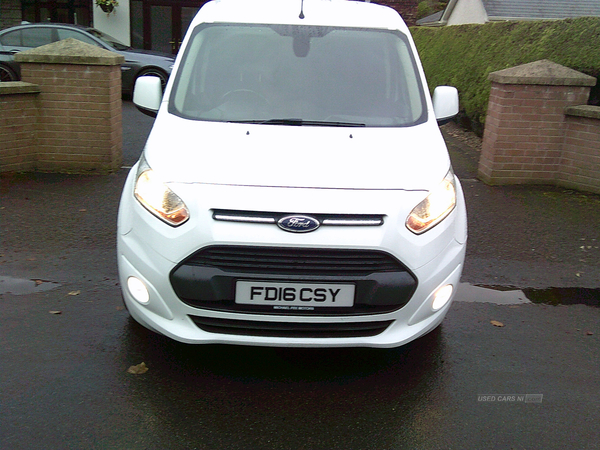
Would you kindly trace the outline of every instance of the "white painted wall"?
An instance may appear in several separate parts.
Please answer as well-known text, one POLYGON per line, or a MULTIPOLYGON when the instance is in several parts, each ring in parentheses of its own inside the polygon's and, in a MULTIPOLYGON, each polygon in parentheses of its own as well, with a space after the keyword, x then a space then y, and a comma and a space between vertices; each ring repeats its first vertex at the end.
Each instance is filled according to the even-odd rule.
POLYGON ((447 25, 456 25, 474 23, 482 24, 488 22, 488 17, 482 2, 481 0, 458 0, 448 20, 447 25))
POLYGON ((108 15, 101 10, 100 7, 96 6, 95 1, 92 0, 93 6, 93 18, 94 28, 95 28, 117 39, 128 46, 131 45, 130 40, 130 4, 129 0, 119 0, 119 5, 112 13, 108 15))

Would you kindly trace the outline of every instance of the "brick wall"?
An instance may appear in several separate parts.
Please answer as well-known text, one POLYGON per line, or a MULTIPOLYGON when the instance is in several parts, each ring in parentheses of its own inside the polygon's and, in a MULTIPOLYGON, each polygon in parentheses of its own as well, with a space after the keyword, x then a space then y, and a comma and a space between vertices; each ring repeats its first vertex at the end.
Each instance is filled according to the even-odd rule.
POLYGON ((571 117, 564 114, 567 108, 587 103, 591 86, 595 85, 595 79, 548 61, 540 61, 495 73, 489 75, 492 82, 481 155, 479 163, 479 178, 490 184, 520 184, 529 183, 562 185, 600 192, 600 187, 596 184, 600 178, 600 167, 587 164, 590 160, 597 161, 600 156, 600 146, 598 142, 598 120, 593 118, 595 113, 588 113, 589 118, 571 117))
POLYGON ((22 80, 27 83, 1 83, 0 88, 0 143, 0 171, 29 170, 82 173, 104 173, 119 170, 122 159, 121 70, 122 56, 73 39, 68 39, 20 53, 15 57, 21 64, 22 80), (8 92, 21 85, 36 86, 38 94, 28 96, 21 92, 8 92))
POLYGON ((0 0, 0 30, 13 26, 20 24, 22 20, 21 1, 19 0, 0 0))
POLYGON ((487 116, 485 134, 480 162, 480 171, 483 176, 490 179, 502 179, 503 184, 547 181, 551 182, 555 179, 560 161, 564 136, 565 117, 564 112, 565 106, 585 104, 589 95, 589 88, 576 86, 556 86, 500 84, 494 83, 491 90, 487 116))
POLYGON ((600 107, 582 106, 569 108, 566 112, 564 144, 560 163, 561 169, 558 176, 559 185, 600 193, 600 107))
POLYGON ((2 143, 0 150, 0 166, 3 171, 28 171, 34 169, 35 161, 36 128, 38 116, 38 98, 39 88, 32 84, 20 82, 0 83, 0 138, 2 143))
POLYGON ((122 151, 121 100, 121 75, 119 66, 95 66, 64 64, 24 63, 21 65, 22 79, 39 85, 42 90, 39 100, 40 110, 37 135, 38 139, 36 169, 42 171, 88 171, 100 168, 120 168, 122 151))

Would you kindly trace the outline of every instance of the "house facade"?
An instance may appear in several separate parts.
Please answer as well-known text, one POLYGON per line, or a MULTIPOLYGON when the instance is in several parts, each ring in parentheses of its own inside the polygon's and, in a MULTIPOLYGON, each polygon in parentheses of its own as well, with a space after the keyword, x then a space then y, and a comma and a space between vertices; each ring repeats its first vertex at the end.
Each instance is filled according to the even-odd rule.
POLYGON ((444 11, 417 21, 417 25, 428 26, 438 26, 470 24, 481 24, 493 21, 520 20, 552 20, 588 16, 600 16, 600 0, 449 0, 444 11))
MULTIPOLYGON (((119 6, 109 15, 96 6, 94 0, 2 0, 0 4, 0 29, 16 25, 22 21, 35 22, 47 21, 92 26, 116 38, 122 42, 133 47, 170 53, 176 53, 191 21, 198 10, 208 0, 119 0, 119 6)), ((379 0, 372 3, 384 4, 397 10, 409 25, 414 24, 417 5, 419 0, 379 0)))

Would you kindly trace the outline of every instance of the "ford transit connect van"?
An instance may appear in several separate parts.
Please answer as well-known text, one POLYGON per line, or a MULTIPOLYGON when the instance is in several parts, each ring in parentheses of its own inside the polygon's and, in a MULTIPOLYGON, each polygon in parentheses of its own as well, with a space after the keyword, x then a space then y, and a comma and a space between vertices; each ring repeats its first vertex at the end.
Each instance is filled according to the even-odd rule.
POLYGON ((454 174, 438 125, 459 112, 456 88, 437 87, 432 101, 410 32, 394 9, 369 3, 339 0, 215 0, 202 7, 189 28, 164 94, 156 77, 139 78, 133 98, 138 108, 157 117, 140 160, 132 169, 124 187, 118 216, 118 263, 124 301, 134 319, 150 329, 181 342, 314 347, 397 347, 437 328, 450 307, 462 271, 466 242, 466 212, 461 185, 454 174))

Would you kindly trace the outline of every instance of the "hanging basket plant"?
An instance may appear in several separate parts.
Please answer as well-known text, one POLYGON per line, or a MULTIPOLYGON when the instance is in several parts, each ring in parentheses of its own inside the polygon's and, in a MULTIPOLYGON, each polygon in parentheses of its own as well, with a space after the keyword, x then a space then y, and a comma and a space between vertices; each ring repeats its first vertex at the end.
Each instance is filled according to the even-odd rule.
POLYGON ((119 5, 117 0, 96 0, 96 5, 100 7, 101 8, 103 12, 107 13, 107 15, 110 15, 118 5, 119 5))

